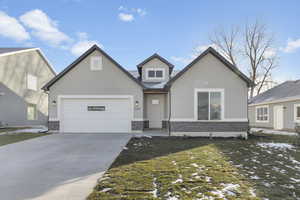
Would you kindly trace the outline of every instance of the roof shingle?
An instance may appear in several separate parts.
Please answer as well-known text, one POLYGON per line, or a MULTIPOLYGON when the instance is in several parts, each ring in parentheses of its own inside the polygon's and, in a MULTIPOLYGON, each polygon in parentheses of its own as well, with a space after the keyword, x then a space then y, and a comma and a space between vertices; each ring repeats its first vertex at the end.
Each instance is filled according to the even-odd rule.
POLYGON ((275 101, 285 100, 293 98, 299 98, 300 100, 300 78, 299 80, 293 81, 287 81, 270 89, 265 92, 258 95, 252 98, 249 103, 252 104, 257 104, 266 103, 270 102, 275 101))

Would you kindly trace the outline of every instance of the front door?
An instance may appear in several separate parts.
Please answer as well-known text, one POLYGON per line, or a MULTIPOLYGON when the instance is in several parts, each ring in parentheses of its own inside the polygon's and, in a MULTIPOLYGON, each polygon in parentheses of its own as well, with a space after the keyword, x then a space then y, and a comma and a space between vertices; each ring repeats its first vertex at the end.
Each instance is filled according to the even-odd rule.
POLYGON ((162 123, 164 111, 164 95, 160 94, 150 94, 152 95, 147 95, 147 117, 149 121, 149 128, 162 128, 162 123))
POLYGON ((274 129, 279 130, 283 129, 283 106, 279 105, 281 106, 274 106, 274 129))

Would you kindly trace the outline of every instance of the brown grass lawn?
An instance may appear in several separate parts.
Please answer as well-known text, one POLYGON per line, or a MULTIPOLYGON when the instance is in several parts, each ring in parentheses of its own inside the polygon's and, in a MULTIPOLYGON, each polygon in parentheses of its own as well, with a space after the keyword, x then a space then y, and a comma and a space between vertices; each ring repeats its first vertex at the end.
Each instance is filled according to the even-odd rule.
POLYGON ((250 137, 247 141, 236 139, 215 139, 211 140, 206 138, 184 138, 174 137, 168 138, 158 137, 148 138, 144 137, 131 139, 127 146, 115 161, 107 172, 99 181, 93 192, 88 198, 88 200, 95 200, 122 199, 126 200, 139 199, 162 199, 171 200, 188 199, 186 200, 197 199, 209 200, 216 199, 263 199, 263 198, 279 200, 286 199, 300 199, 300 149, 297 142, 298 138, 289 136, 270 136, 258 135, 250 137))
POLYGON ((12 134, 0 135, 0 146, 2 146, 8 144, 15 143, 21 141, 30 139, 42 136, 48 135, 50 134, 44 133, 15 133, 17 134, 12 134))

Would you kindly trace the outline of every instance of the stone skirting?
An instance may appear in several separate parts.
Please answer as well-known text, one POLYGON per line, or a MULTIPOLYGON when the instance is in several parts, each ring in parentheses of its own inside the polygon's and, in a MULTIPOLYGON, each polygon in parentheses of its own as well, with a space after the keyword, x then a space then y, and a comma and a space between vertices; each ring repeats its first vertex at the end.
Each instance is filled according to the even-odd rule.
POLYGON ((56 130, 54 131, 59 130, 59 123, 61 122, 57 121, 48 121, 48 129, 50 130, 54 130, 52 131, 56 130))
POLYGON ((149 120, 145 120, 143 121, 144 125, 144 129, 147 128, 149 128, 149 120))
POLYGON ((164 120, 162 122, 162 128, 165 129, 170 128, 168 127, 169 121, 165 120, 164 120))
POLYGON ((202 122, 194 121, 196 122, 190 121, 192 122, 176 121, 177 122, 173 121, 174 122, 170 122, 170 126, 171 132, 247 132, 249 128, 249 123, 247 122, 202 122))

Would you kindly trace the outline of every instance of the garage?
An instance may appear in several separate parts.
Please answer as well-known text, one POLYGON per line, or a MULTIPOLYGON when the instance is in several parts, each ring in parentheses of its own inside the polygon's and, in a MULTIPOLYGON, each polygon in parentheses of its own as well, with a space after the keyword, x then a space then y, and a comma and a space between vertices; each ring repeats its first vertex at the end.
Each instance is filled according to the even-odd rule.
POLYGON ((66 98, 61 98, 59 103, 60 117, 61 126, 60 129, 61 132, 78 133, 97 133, 120 132, 130 132, 131 128, 131 121, 133 114, 132 103, 132 99, 129 97, 103 97, 99 98, 71 97, 66 98))

